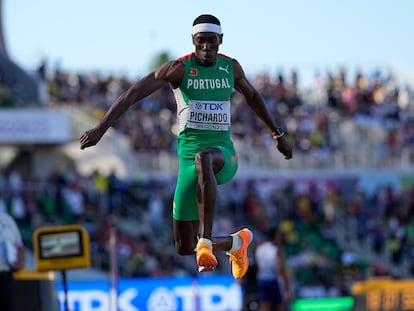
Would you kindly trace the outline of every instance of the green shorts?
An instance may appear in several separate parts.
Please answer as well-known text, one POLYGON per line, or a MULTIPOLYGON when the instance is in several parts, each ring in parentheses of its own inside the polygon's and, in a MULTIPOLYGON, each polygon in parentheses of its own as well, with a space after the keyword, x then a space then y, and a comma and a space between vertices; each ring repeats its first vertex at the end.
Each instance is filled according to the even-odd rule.
MULTIPOLYGON (((173 218, 176 220, 185 221, 198 220, 199 216, 196 196, 198 179, 194 160, 179 159, 179 169, 173 204, 173 218)), ((238 167, 238 161, 234 150, 222 147, 212 147, 220 150, 224 154, 225 162, 224 166, 216 175, 217 184, 223 184, 229 182, 236 174, 238 167)))

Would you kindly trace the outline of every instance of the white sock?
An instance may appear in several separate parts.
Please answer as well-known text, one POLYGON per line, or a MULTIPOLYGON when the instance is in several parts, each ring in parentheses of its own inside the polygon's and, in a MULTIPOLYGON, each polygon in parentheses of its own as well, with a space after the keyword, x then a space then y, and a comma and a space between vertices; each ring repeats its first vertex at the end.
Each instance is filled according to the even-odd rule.
POLYGON ((230 250, 227 252, 231 253, 235 253, 234 252, 239 250, 242 245, 242 239, 235 233, 230 235, 232 236, 232 246, 230 250))
POLYGON ((210 248, 212 251, 212 241, 206 238, 200 238, 199 240, 198 238, 198 243, 203 243, 207 244, 210 248))

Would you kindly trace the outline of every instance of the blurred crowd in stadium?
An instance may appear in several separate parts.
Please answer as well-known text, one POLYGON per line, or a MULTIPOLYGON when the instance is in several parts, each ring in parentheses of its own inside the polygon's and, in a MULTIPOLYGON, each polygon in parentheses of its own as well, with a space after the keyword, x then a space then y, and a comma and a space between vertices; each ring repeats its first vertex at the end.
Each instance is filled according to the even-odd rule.
MULTIPOLYGON (((398 149, 414 143, 414 109, 413 104, 414 92, 413 87, 400 81, 391 73, 376 71, 371 74, 356 73, 351 76, 342 68, 336 72, 329 72, 325 75, 315 74, 314 85, 305 89, 300 85, 297 72, 293 71, 286 77, 282 74, 278 74, 274 77, 266 72, 251 79, 253 83, 264 97, 269 108, 275 117, 285 121, 288 132, 296 150, 305 151, 315 148, 327 151, 343 147, 348 141, 338 134, 338 124, 351 119, 361 127, 373 126, 378 128, 378 133, 370 133, 363 144, 380 144, 390 148, 398 149)), ((133 140, 136 151, 154 151, 165 150, 174 152, 175 145, 174 132, 176 106, 171 91, 167 88, 150 97, 125 116, 117 126, 119 130, 129 135, 133 140)), ((41 69, 39 75, 47 82, 51 103, 76 103, 80 106, 87 104, 99 118, 118 96, 131 85, 131 81, 125 77, 73 74, 64 72, 41 69)), ((246 107, 238 104, 244 99, 236 92, 233 99, 232 127, 233 135, 243 138, 243 145, 247 147, 263 147, 264 142, 261 121, 256 120, 246 107)))
MULTIPOLYGON (((372 275, 392 274, 387 265, 408 263, 410 273, 414 275, 414 183, 408 180, 405 186, 397 189, 385 182, 369 193, 357 186, 359 180, 348 180, 334 176, 328 179, 280 179, 252 178, 238 179, 220 188, 215 231, 217 235, 235 231, 248 224, 260 242, 262 231, 276 223, 282 231, 287 250, 288 262, 294 286, 300 296, 313 295, 321 296, 347 294, 353 281, 372 275), (379 258, 387 254, 384 262, 371 262, 358 254, 353 245, 366 247, 379 258), (338 234, 355 241, 342 246, 338 240, 338 234), (306 289, 316 289, 318 292, 306 293, 306 289)), ((90 176, 82 176, 74 172, 55 172, 45 179, 39 180, 33 177, 21 176, 15 171, 0 172, 0 209, 8 210, 17 221, 30 248, 32 231, 40 226, 70 223, 80 223, 88 229, 92 240, 93 266, 105 270, 109 269, 108 229, 116 225, 119 233, 120 272, 122 277, 145 276, 186 275, 196 272, 193 261, 176 256, 171 229, 171 209, 175 178, 123 180, 112 173, 106 176, 96 172, 90 176)), ((414 148, 414 88, 399 82, 395 76, 378 71, 369 75, 357 73, 351 78, 343 68, 336 73, 315 76, 314 85, 308 89, 301 88, 297 72, 292 72, 289 76, 262 74, 254 77, 253 82, 264 97, 271 112, 286 123, 287 131, 297 153, 316 149, 325 152, 344 148, 358 148, 363 145, 397 154, 404 148, 414 148), (346 122, 365 131, 342 136, 337 127, 346 122)), ((42 66, 37 73, 48 87, 49 105, 64 104, 75 105, 99 118, 122 91, 132 84, 127 78, 77 74, 58 71, 51 72, 42 66)), ((169 90, 165 89, 146 99, 126 114, 116 128, 131 138, 136 151, 157 152, 161 150, 175 153, 175 104, 169 90)), ((244 100, 236 93, 233 98, 233 135, 241 139, 245 149, 269 148, 268 139, 269 134, 244 105, 238 105, 244 100)), ((228 264, 221 264, 214 273, 228 273, 228 264)), ((5 90, 0 97, 4 106, 5 90)), ((226 257, 218 259, 225 263, 226 257)))

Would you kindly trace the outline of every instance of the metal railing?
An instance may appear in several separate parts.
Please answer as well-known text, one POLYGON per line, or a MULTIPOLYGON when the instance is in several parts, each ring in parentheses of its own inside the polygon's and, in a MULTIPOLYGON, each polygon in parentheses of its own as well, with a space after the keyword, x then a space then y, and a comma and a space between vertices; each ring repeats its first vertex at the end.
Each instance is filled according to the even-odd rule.
MULTIPOLYGON (((323 171, 325 170, 337 172, 367 170, 385 170, 408 171, 414 170, 414 148, 406 148, 397 153, 385 150, 381 152, 373 151, 375 148, 367 146, 363 148, 356 148, 352 150, 344 150, 328 152, 313 151, 307 152, 295 152, 293 160, 285 160, 281 154, 273 149, 270 150, 238 151, 239 163, 239 175, 264 175, 282 171, 295 171, 316 170, 323 171)), ((130 164, 130 172, 134 171, 142 175, 170 176, 176 174, 178 167, 178 163, 176 155, 167 152, 153 153, 144 153, 140 152, 133 160, 130 164)))
MULTIPOLYGON (((252 175, 256 176, 279 173, 285 171, 302 171, 307 170, 320 171, 327 170, 337 172, 365 170, 387 170, 410 171, 414 170, 414 146, 408 146, 402 147, 397 151, 383 145, 378 142, 372 142, 368 139, 362 142, 357 139, 344 139, 342 147, 336 150, 312 149, 306 152, 294 151, 294 158, 288 161, 270 144, 268 148, 259 148, 246 146, 243 140, 234 139, 235 145, 238 152, 239 164, 239 175, 252 175)), ((80 169, 86 166, 89 171, 95 168, 108 167, 117 167, 122 166, 122 175, 136 176, 135 175, 160 177, 176 175, 178 168, 178 162, 175 154, 167 151, 153 152, 134 152, 129 138, 116 131, 109 131, 100 143, 91 150, 85 151, 74 156, 80 169), (98 160, 105 157, 105 161, 98 160)), ((87 115, 82 111, 71 106, 59 107, 66 110, 71 114, 73 125, 73 135, 76 139, 73 150, 80 151, 77 139, 83 131, 94 125, 97 121, 87 115)), ((369 136, 368 130, 355 128, 359 137, 369 136)))

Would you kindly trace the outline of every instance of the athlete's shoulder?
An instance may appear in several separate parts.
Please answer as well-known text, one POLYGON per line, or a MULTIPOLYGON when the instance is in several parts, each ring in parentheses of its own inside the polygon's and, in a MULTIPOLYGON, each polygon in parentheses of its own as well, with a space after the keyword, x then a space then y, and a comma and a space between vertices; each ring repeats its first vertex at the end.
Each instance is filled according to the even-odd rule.
POLYGON ((165 63, 154 72, 154 75, 155 79, 160 80, 164 80, 170 82, 176 82, 180 81, 183 77, 185 70, 185 66, 183 62, 178 60, 173 60, 166 63, 165 63))

